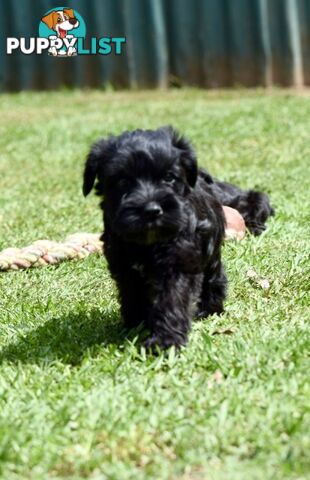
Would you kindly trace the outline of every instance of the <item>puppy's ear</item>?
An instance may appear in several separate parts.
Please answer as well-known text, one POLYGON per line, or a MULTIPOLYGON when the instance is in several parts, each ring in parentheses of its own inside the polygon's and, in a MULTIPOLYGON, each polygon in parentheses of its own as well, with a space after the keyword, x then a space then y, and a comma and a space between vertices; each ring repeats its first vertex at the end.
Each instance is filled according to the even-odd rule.
POLYGON ((48 27, 49 29, 53 29, 53 27, 55 24, 56 23, 55 18, 56 13, 54 11, 41 18, 41 21, 45 23, 48 27))
POLYGON ((84 196, 87 196, 93 188, 96 178, 98 178, 100 173, 100 180, 103 180, 103 171, 105 162, 109 155, 109 152, 111 148, 111 142, 112 138, 108 139, 102 139, 98 141, 93 144, 89 153, 86 160, 84 171, 83 192, 84 196))
POLYGON ((72 9, 65 9, 63 10, 65 14, 66 14, 71 18, 75 18, 74 14, 74 10, 72 9))
POLYGON ((184 137, 180 135, 171 127, 167 127, 167 131, 170 133, 173 146, 180 151, 180 160, 181 164, 184 169, 186 176, 187 181, 190 187, 194 187, 196 183, 197 179, 198 171, 197 161, 195 153, 188 140, 184 137))

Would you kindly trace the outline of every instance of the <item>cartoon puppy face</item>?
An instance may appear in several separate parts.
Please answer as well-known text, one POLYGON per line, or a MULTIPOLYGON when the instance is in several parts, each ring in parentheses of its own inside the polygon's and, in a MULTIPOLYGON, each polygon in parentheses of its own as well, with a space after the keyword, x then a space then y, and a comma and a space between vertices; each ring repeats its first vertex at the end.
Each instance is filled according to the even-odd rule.
POLYGON ((58 37, 62 38, 66 37, 68 31, 78 27, 80 22, 75 18, 73 9, 65 9, 62 11, 52 11, 47 15, 42 18, 42 21, 51 29, 57 32, 58 37))

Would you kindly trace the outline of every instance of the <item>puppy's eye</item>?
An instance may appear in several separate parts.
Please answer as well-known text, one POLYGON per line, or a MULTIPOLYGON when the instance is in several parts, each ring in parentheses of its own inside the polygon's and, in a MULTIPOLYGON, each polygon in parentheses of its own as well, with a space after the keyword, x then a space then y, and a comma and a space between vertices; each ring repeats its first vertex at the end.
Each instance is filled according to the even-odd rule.
POLYGON ((63 22, 62 21, 62 20, 59 16, 57 19, 58 24, 59 23, 63 22))
POLYGON ((164 182, 169 184, 172 185, 175 183, 176 179, 176 178, 173 173, 169 172, 168 172, 164 178, 164 182))
POLYGON ((64 19, 67 20, 69 19, 68 15, 64 15, 64 19))

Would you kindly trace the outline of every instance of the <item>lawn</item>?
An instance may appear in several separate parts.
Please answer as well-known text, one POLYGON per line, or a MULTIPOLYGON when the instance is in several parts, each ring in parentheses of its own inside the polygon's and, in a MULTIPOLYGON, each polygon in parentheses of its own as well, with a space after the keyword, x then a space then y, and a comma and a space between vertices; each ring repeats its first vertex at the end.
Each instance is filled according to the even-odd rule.
POLYGON ((45 479, 186 480, 273 480, 309 478, 309 363, 306 358, 309 347, 309 266, 307 255, 309 240, 309 219, 310 97, 277 91, 265 95, 263 91, 219 92, 181 90, 168 92, 124 92, 74 91, 1 95, 0 103, 0 250, 9 246, 24 246, 40 238, 60 240, 77 231, 100 232, 102 225, 97 199, 93 194, 85 200, 81 193, 81 178, 84 160, 90 144, 100 136, 136 128, 154 128, 163 124, 172 124, 189 137, 197 150, 199 162, 217 176, 247 188, 255 186, 269 193, 276 212, 266 232, 259 238, 248 237, 240 243, 226 242, 223 253, 229 280, 229 290, 225 315, 194 323, 188 346, 178 355, 145 356, 139 345, 136 331, 126 338, 122 327, 116 293, 103 257, 92 255, 85 260, 18 272, 0 273, 0 478, 6 480, 45 479), (270 282, 270 288, 265 290, 248 279, 247 272, 252 269, 270 282))

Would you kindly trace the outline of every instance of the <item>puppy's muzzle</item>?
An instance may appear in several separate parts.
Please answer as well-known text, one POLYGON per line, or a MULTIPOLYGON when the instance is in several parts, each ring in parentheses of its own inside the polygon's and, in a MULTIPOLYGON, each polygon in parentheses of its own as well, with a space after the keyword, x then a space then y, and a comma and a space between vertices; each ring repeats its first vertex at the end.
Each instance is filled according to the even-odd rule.
POLYGON ((163 215, 163 210, 159 204, 157 202, 151 201, 146 204, 144 208, 144 216, 147 221, 153 221, 157 219, 163 215))

